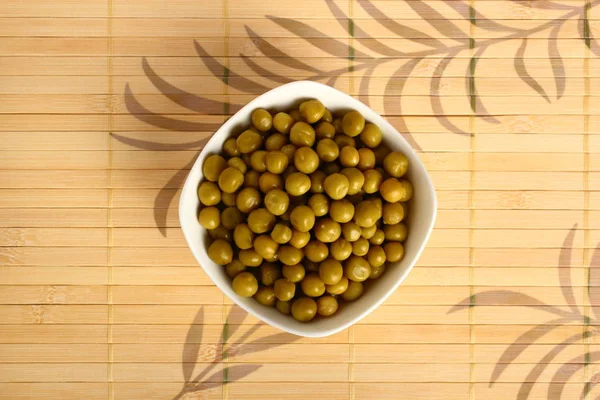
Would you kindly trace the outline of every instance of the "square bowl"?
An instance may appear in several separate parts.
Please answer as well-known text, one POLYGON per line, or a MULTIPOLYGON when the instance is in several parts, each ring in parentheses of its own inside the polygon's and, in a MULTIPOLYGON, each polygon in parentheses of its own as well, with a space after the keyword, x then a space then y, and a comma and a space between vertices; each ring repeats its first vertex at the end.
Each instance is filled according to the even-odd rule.
POLYGON ((398 131, 383 118, 364 104, 346 94, 326 85, 310 81, 296 81, 273 89, 256 98, 241 109, 220 127, 204 147, 190 171, 182 190, 179 205, 179 217, 184 236, 195 258, 217 286, 239 306, 257 318, 275 327, 296 335, 308 337, 322 337, 336 333, 352 325, 372 312, 393 293, 407 276, 422 252, 434 226, 437 210, 437 201, 433 184, 424 166, 416 153, 398 131), (375 281, 371 282, 362 297, 351 303, 344 304, 334 316, 314 320, 309 323, 302 323, 295 320, 290 316, 279 313, 276 309, 261 305, 252 298, 245 298, 238 295, 233 291, 230 278, 225 274, 225 268, 213 262, 207 255, 208 241, 207 231, 197 222, 197 211, 200 205, 197 193, 198 184, 203 180, 202 165, 210 154, 221 153, 223 142, 235 132, 240 132, 251 123, 251 112, 258 108, 281 110, 289 109, 298 105, 301 101, 313 98, 320 100, 332 113, 354 109, 361 113, 366 120, 378 126, 382 133, 384 143, 393 150, 402 152, 409 159, 409 168, 406 176, 413 183, 414 193, 409 205, 409 213, 406 222, 410 232, 405 243, 405 255, 401 261, 394 263, 388 263, 385 273, 375 281))

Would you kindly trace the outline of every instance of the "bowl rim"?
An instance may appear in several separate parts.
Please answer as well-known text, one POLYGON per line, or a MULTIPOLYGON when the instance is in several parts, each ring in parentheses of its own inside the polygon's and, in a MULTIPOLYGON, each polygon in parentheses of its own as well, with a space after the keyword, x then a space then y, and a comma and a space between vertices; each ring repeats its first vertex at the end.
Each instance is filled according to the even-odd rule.
MULTIPOLYGON (((194 257, 200 266, 218 288, 238 306, 261 321, 288 333, 304 337, 323 337, 335 334, 355 324, 378 308, 402 283, 411 271, 423 252, 432 232, 437 216, 437 196, 430 175, 417 153, 399 131, 394 127, 381 115, 359 100, 333 87, 317 82, 305 80, 300 80, 278 86, 256 97, 241 108, 219 127, 211 136, 197 156, 182 186, 178 209, 180 226, 187 244, 194 257), (250 109, 256 108, 263 98, 276 91, 287 90, 293 90, 298 93, 294 96, 300 99, 311 97, 310 87, 325 88, 345 97, 347 102, 361 105, 372 111, 381 121, 385 126, 384 137, 394 133, 398 135, 397 139, 404 142, 423 172, 420 182, 431 196, 431 216, 422 241, 418 245, 413 258, 409 261, 405 271, 397 280, 388 291, 384 293, 366 309, 338 326, 327 329, 299 330, 261 314, 231 295, 232 289, 228 286, 208 268, 204 267, 199 249, 202 245, 194 242, 185 228, 188 221, 183 219, 185 208, 185 198, 184 193, 190 192, 190 185, 197 186, 197 182, 191 182, 190 178, 194 171, 199 170, 202 178, 202 169, 198 164, 208 151, 209 145, 217 139, 222 131, 230 131, 239 121, 244 113, 250 109)), ((353 108, 344 104, 341 108, 353 108)), ((192 191, 196 195, 196 188, 192 191)))

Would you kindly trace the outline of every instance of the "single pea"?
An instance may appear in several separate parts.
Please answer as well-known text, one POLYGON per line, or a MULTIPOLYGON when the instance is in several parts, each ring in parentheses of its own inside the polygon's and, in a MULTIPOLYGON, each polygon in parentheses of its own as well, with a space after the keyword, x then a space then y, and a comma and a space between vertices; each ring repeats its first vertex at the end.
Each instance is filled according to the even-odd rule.
POLYGON ((316 193, 310 197, 308 201, 308 205, 313 211, 316 217, 320 217, 326 215, 329 211, 329 201, 328 197, 321 193, 316 193))
POLYGON ((311 261, 307 259, 306 258, 303 262, 303 264, 305 271, 310 272, 318 272, 319 264, 311 261))
POLYGON ((230 242, 233 240, 233 233, 232 231, 227 229, 221 224, 217 228, 208 231, 210 238, 215 239, 223 239, 230 242))
POLYGON ((355 168, 345 168, 340 171, 340 173, 347 177, 349 182, 348 195, 353 195, 359 193, 362 189, 365 182, 365 178, 363 173, 359 169, 355 168))
POLYGON ((330 139, 326 138, 318 141, 316 148, 318 156, 324 161, 329 162, 333 162, 338 158, 339 154, 339 149, 336 143, 330 139))
POLYGON ((281 278, 281 271, 279 267, 275 264, 271 262, 263 262, 260 266, 260 276, 261 282, 265 285, 269 286, 274 284, 277 280, 281 278))
POLYGON ((331 139, 335 136, 336 130, 335 132, 335 127, 329 122, 325 121, 321 121, 317 126, 315 130, 317 140, 318 139, 331 139))
POLYGON ((329 248, 323 243, 319 241, 312 240, 304 247, 305 257, 309 260, 315 262, 321 262, 327 258, 329 254, 329 248))
POLYGON ((301 232, 309 232, 313 227, 315 223, 315 215, 311 208, 303 205, 304 206, 299 206, 293 209, 290 215, 290 221, 293 227, 297 230, 301 232))
POLYGON ((378 170, 374 169, 370 169, 363 171, 363 173, 365 180, 362 189, 365 193, 372 194, 378 192, 383 181, 383 176, 378 170))
POLYGON ((272 214, 278 216, 284 214, 287 210, 289 206, 290 201, 289 197, 287 193, 279 189, 274 189, 266 193, 264 202, 266 209, 272 214))
POLYGON ((259 149, 262 145, 263 138, 260 134, 251 130, 246 130, 236 138, 236 144, 237 148, 241 154, 246 154, 251 153, 259 149))
POLYGON ((334 118, 332 122, 333 127, 334 126, 336 134, 337 133, 343 133, 342 120, 342 118, 334 118))
POLYGON ((337 163, 333 162, 334 163, 322 163, 321 165, 321 169, 326 175, 327 176, 340 172, 341 168, 340 167, 337 163))
POLYGON ((348 191, 349 183, 347 178, 342 174, 338 173, 334 173, 326 178, 324 182, 324 187, 325 191, 331 199, 337 200, 341 199, 345 197, 348 191))
POLYGON ((305 146, 312 147, 315 141, 316 134, 312 126, 305 122, 299 122, 295 123, 292 127, 290 133, 290 142, 299 147, 303 147, 305 146))
POLYGON ((334 285, 326 285, 326 292, 332 295, 339 295, 343 293, 347 290, 349 283, 349 279, 344 276, 343 275, 341 279, 338 283, 334 285))
POLYGON ((358 150, 359 156, 359 161, 357 167, 359 169, 362 171, 366 171, 366 170, 375 168, 376 164, 376 160, 375 155, 373 151, 367 148, 362 148, 358 150))
POLYGON ((290 143, 285 145, 281 148, 281 150, 288 158, 288 163, 292 163, 294 155, 297 150, 297 146, 293 144, 290 143))
POLYGON ((347 199, 342 199, 340 200, 335 200, 331 202, 330 211, 329 209, 330 216, 333 220, 339 223, 346 223, 352 220, 353 216, 354 218, 355 209, 354 205, 347 199))
POLYGON ((400 203, 388 203, 386 202, 383 206, 383 210, 382 215, 384 224, 393 225, 400 223, 404 218, 404 209, 400 203))
POLYGON ((340 163, 345 167, 354 167, 358 165, 359 161, 359 154, 358 150, 354 147, 348 146, 344 146, 341 150, 339 155, 340 163))
POLYGON ((371 269, 371 273, 369 277, 369 279, 373 279, 371 280, 377 279, 385 272, 386 266, 385 264, 384 264, 377 267, 372 267, 371 269))
POLYGON ((233 193, 243 184, 244 180, 244 175, 239 169, 232 167, 227 167, 220 175, 218 181, 219 188, 224 192, 229 193, 233 193))
POLYGON ((348 302, 354 301, 361 297, 364 291, 364 286, 362 282, 350 281, 346 290, 340 295, 344 300, 348 302))
POLYGON ((259 189, 259 179, 261 175, 258 171, 251 170, 246 173, 244 177, 244 181, 243 185, 247 187, 252 187, 256 189, 259 189))
POLYGON ((320 218, 316 223, 314 227, 313 233, 318 240, 324 243, 329 243, 333 242, 339 238, 341 234, 341 227, 339 223, 330 218, 320 218))
POLYGON ((371 267, 379 267, 383 265, 386 261, 386 255, 384 249, 378 245, 370 246, 369 250, 367 254, 367 260, 371 267))
POLYGON ((273 119, 273 125, 276 130, 281 133, 287 135, 295 121, 294 120, 291 115, 283 112, 278 112, 273 119))
POLYGON ((292 230, 292 236, 290 239, 289 244, 294 247, 298 249, 302 249, 303 248, 307 245, 310 240, 311 236, 310 232, 303 232, 293 229, 292 230))
POLYGON ((310 174, 311 186, 310 188, 311 192, 316 193, 323 193, 324 191, 324 181, 327 176, 325 172, 323 171, 318 170, 310 174))
POLYGON ((241 154, 240 157, 246 165, 247 167, 251 167, 251 157, 252 153, 244 153, 246 154, 241 154))
POLYGON ((404 247, 401 243, 397 242, 388 242, 383 245, 386 256, 386 260, 389 262, 398 262, 403 258, 404 254, 404 247))
POLYGON ((381 212, 377 206, 374 202, 368 200, 364 200, 357 205, 355 209, 354 219, 357 225, 362 228, 369 227, 373 226, 381 216, 381 212))
POLYGON ((229 242, 222 239, 217 239, 210 244, 207 252, 210 259, 214 262, 219 265, 226 265, 232 262, 233 256, 233 250, 229 242))
POLYGON ((283 276, 291 282, 296 283, 300 282, 305 276, 305 267, 299 264, 294 265, 283 265, 282 270, 283 276))
POLYGON ((218 205, 221 200, 221 192, 217 184, 213 182, 208 181, 204 181, 199 185, 198 190, 198 196, 201 203, 206 206, 213 206, 218 205))
POLYGON ((336 299, 332 296, 327 295, 320 297, 317 301, 317 313, 322 316, 327 317, 331 316, 331 315, 335 314, 338 308, 338 303, 336 299))
POLYGON ((274 189, 283 189, 284 186, 282 177, 280 175, 274 174, 268 171, 266 171, 260 175, 258 183, 260 189, 263 193, 267 193, 274 189))
POLYGON ((261 256, 266 259, 272 259, 277 253, 278 248, 279 244, 275 241, 267 234, 262 234, 255 238, 253 244, 254 250, 261 256))
POLYGON ((289 301, 294 297, 295 293, 296 285, 286 278, 282 278, 275 281, 274 286, 274 293, 278 300, 285 301, 289 301))
POLYGON ((384 229, 385 237, 387 241, 392 241, 401 242, 406 240, 407 234, 407 228, 405 224, 401 223, 394 225, 385 225, 383 229, 384 229))
POLYGON ((257 292, 253 296, 256 301, 260 304, 271 307, 275 305, 276 299, 273 286, 263 286, 258 288, 257 292))
POLYGON ((328 259, 319 264, 319 277, 325 284, 330 285, 334 285, 338 283, 344 275, 344 269, 339 261, 334 259, 328 259))
POLYGON ((285 188, 288 193, 293 196, 299 196, 307 193, 311 186, 311 182, 310 178, 306 175, 300 172, 295 172, 290 174, 285 181, 285 188))
POLYGON ((291 313, 291 305, 292 305, 291 301, 285 301, 277 300, 275 306, 276 309, 281 313, 285 315, 290 315, 291 313))
POLYGON ((380 245, 384 242, 385 238, 385 236, 384 231, 378 228, 377 228, 374 234, 369 239, 370 244, 375 245, 380 245))
POLYGON ((251 116, 252 124, 256 129, 262 132, 268 131, 272 128, 273 119, 271 115, 267 110, 261 109, 257 109, 253 111, 251 116))
POLYGON ((248 167, 244 161, 239 157, 232 157, 227 161, 228 165, 228 166, 236 168, 240 170, 241 172, 245 174, 248 168, 248 167))
POLYGON ((392 176, 398 178, 403 176, 406 172, 408 168, 408 160, 404 154, 397 152, 391 152, 384 158, 383 162, 383 166, 386 172, 392 176))
POLYGON ((301 115, 307 122, 311 124, 315 123, 320 120, 323 116, 325 112, 325 108, 323 104, 318 100, 315 99, 302 102, 299 107, 299 111, 301 115))
POLYGON ((277 218, 265 208, 259 208, 254 210, 248 215, 247 222, 250 229, 254 232, 258 234, 264 233, 271 230, 275 224, 277 218))
POLYGON ((302 291, 306 295, 310 297, 318 297, 322 295, 325 291, 325 285, 317 273, 308 273, 305 277, 300 283, 302 291))
POLYGON ((235 245, 240 249, 244 250, 245 249, 251 249, 253 246, 254 236, 254 232, 249 228, 247 224, 243 223, 235 227, 233 236, 235 245))
POLYGON ((216 182, 221 174, 228 166, 226 160, 222 156, 218 155, 211 155, 204 161, 203 168, 203 174, 205 178, 209 181, 216 182))
POLYGON ((405 192, 404 196, 400 199, 401 202, 405 202, 410 200, 412 198, 413 194, 413 185, 407 180, 401 180, 400 182, 404 188, 405 192))
POLYGON ((259 254, 252 248, 250 249, 240 250, 238 254, 239 259, 245 266, 250 267, 256 267, 260 266, 263 261, 263 257, 259 254))
POLYGON ((231 157, 241 156, 239 155, 241 154, 237 148, 236 139, 237 138, 229 138, 224 142, 223 147, 223 149, 226 154, 231 157))
POLYGON ((296 121, 300 121, 303 119, 298 109, 294 109, 289 112, 289 113, 292 118, 296 123, 296 121))
POLYGON ((348 258, 352 253, 353 248, 351 242, 350 242, 343 238, 339 238, 331 244, 330 247, 330 254, 335 260, 342 261, 348 258))
POLYGON ((317 312, 317 306, 316 301, 309 297, 303 297, 296 300, 292 304, 291 311, 293 318, 301 322, 308 322, 312 320, 315 316, 317 312))
POLYGON ((319 156, 312 148, 308 147, 301 147, 294 153, 294 164, 297 170, 305 174, 310 174, 316 171, 319 166, 319 156))
POLYGON ((276 174, 280 174, 284 172, 288 165, 289 161, 286 155, 283 152, 275 150, 277 151, 271 151, 267 153, 265 161, 267 170, 272 173, 276 174))
POLYGON ((245 187, 237 194, 236 199, 236 205, 239 210, 244 213, 248 213, 258 208, 262 201, 262 197, 260 193, 257 189, 250 187, 245 187))
POLYGON ((406 188, 395 178, 388 178, 381 184, 380 189, 380 193, 384 200, 390 203, 394 203, 399 201, 406 196, 406 188))
POLYGON ((243 297, 251 297, 257 292, 258 288, 258 283, 256 279, 252 273, 248 272, 243 272, 235 276, 232 282, 232 286, 235 293, 243 297))
POLYGON ((344 134, 337 134, 333 139, 336 144, 337 144, 338 148, 342 149, 346 147, 356 148, 356 141, 354 138, 344 134))
POLYGON ((288 243, 292 236, 292 229, 288 226, 281 223, 277 223, 274 227, 271 233, 271 237, 275 242, 279 244, 283 244, 288 243))
POLYGON ((361 236, 366 239, 370 239, 373 237, 377 230, 377 225, 372 225, 374 226, 366 227, 362 227, 361 230, 361 236))
POLYGON ((344 261, 344 275, 352 281, 361 282, 367 279, 371 272, 371 266, 365 258, 353 255, 344 261))
POLYGON ((350 242, 353 242, 357 240, 361 237, 362 230, 361 229, 356 223, 353 222, 349 222, 342 225, 342 232, 345 239, 350 242))
POLYGON ((244 216, 237 207, 228 207, 224 209, 221 213, 221 223, 225 228, 229 230, 233 230, 237 225, 241 224, 244 220, 244 216))
POLYGON ((304 255, 302 251, 292 246, 288 245, 279 246, 278 253, 277 251, 279 261, 286 265, 295 265, 300 263, 303 259, 304 255))
POLYGON ((207 230, 216 229, 220 224, 220 213, 218 208, 213 206, 214 207, 205 207, 201 209, 198 215, 198 220, 201 226, 207 230))
POLYGON ((253 170, 260 172, 264 172, 267 170, 266 163, 266 157, 268 153, 267 151, 263 150, 257 150, 250 154, 250 166, 251 166, 253 170))
POLYGON ((233 259, 232 262, 226 265, 226 273, 228 277, 232 279, 239 274, 245 271, 247 267, 243 265, 238 259, 233 259))
POLYGON ((278 151, 282 149, 288 142, 288 138, 286 135, 279 133, 275 133, 267 137, 265 141, 265 149, 270 152, 273 151, 278 151))
POLYGON ((368 252, 369 247, 370 245, 367 239, 366 239, 362 237, 352 243, 353 250, 352 251, 353 254, 360 257, 365 256, 368 252))
POLYGON ((342 120, 342 128, 345 134, 351 137, 359 135, 363 130, 365 126, 365 120, 363 116, 357 111, 352 110, 345 114, 342 120))
POLYGON ((375 125, 370 123, 366 123, 364 128, 360 135, 360 138, 364 145, 370 148, 376 148, 381 143, 382 139, 382 134, 380 129, 375 125))

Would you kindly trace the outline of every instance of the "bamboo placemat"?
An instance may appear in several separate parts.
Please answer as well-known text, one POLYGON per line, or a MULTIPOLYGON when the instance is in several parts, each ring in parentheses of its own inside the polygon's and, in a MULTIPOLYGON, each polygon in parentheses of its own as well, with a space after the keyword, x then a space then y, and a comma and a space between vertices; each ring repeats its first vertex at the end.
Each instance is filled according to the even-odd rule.
POLYGON ((600 170, 600 46, 594 36, 600 34, 600 0, 538 1, 244 0, 55 0, 2 0, 0 10, 0 399, 345 399, 592 399, 600 397, 598 336, 600 292, 600 170), (352 328, 325 339, 300 339, 261 324, 232 305, 199 268, 184 243, 176 214, 178 191, 195 156, 215 129, 244 103, 272 87, 297 79, 315 79, 354 95, 390 120, 419 151, 438 188, 439 218, 427 250, 403 286, 374 313, 352 328))

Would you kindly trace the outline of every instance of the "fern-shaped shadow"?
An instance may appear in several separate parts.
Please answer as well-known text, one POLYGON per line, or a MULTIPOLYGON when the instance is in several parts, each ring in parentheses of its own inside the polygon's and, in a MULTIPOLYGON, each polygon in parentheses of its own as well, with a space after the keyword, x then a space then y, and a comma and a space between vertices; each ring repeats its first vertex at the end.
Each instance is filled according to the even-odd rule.
MULTIPOLYGON (((600 335, 600 331, 592 327, 600 323, 599 316, 588 316, 583 311, 583 305, 578 305, 574 294, 571 276, 573 272, 571 266, 573 241, 576 233, 576 223, 564 239, 558 261, 558 269, 560 288, 568 309, 549 305, 533 297, 512 290, 495 290, 483 291, 463 300, 448 312, 452 313, 467 309, 478 303, 505 305, 518 305, 547 312, 555 317, 543 324, 537 325, 521 334, 513 343, 506 348, 498 360, 490 377, 489 386, 494 385, 502 375, 519 356, 544 336, 563 325, 571 323, 585 323, 582 332, 567 338, 555 346, 539 360, 524 379, 519 389, 516 400, 527 400, 540 377, 556 358, 571 345, 575 345, 589 338, 600 335)), ((548 399, 560 400, 565 385, 576 372, 585 365, 600 361, 600 354, 594 352, 583 355, 560 366, 553 376, 548 388, 548 399), (581 365, 573 367, 573 363, 581 365)), ((600 244, 595 249, 589 266, 590 272, 589 281, 594 283, 600 273, 600 244)), ((593 312, 597 313, 596 307, 600 306, 600 291, 592 289, 588 283, 587 296, 593 312)), ((587 398, 588 393, 594 385, 595 380, 591 380, 589 384, 585 385, 584 390, 581 394, 581 399, 587 398)))
MULTIPOLYGON (((309 44, 314 50, 338 59, 348 60, 348 67, 326 70, 310 65, 275 45, 248 26, 246 32, 260 54, 268 61, 307 75, 306 79, 320 81, 333 86, 343 74, 364 73, 359 79, 359 99, 369 106, 370 100, 370 83, 377 69, 391 63, 395 71, 388 77, 383 95, 395 93, 384 97, 384 110, 397 116, 396 126, 413 147, 421 149, 410 133, 410 127, 402 114, 402 102, 410 101, 410 97, 402 97, 407 81, 424 63, 438 62, 430 79, 430 104, 432 112, 443 127, 455 134, 469 135, 446 116, 444 101, 456 99, 439 95, 445 71, 458 56, 472 55, 464 75, 468 103, 474 115, 483 120, 495 124, 500 123, 485 107, 477 89, 476 71, 478 61, 491 46, 508 40, 522 40, 514 56, 514 69, 518 77, 534 91, 550 103, 550 92, 528 72, 525 55, 531 36, 548 30, 547 52, 552 68, 557 99, 563 95, 566 87, 566 75, 558 44, 560 31, 568 20, 577 19, 580 37, 593 54, 600 55, 600 47, 592 35, 588 18, 589 12, 600 0, 594 0, 583 6, 557 3, 552 1, 536 2, 514 2, 527 7, 565 11, 557 20, 541 21, 533 28, 518 28, 488 19, 463 0, 447 1, 447 7, 452 7, 465 19, 477 25, 477 29, 493 32, 497 37, 476 40, 453 21, 448 19, 424 1, 412 0, 406 3, 436 33, 436 37, 388 17, 384 9, 386 2, 375 3, 369 0, 357 0, 360 7, 382 28, 401 38, 415 43, 419 49, 409 52, 393 47, 370 34, 360 21, 354 21, 332 0, 324 0, 336 21, 355 39, 353 45, 336 39, 299 20, 270 16, 266 18, 309 44)), ((200 61, 211 73, 213 77, 238 92, 254 95, 262 93, 291 79, 255 62, 243 54, 238 56, 259 79, 244 76, 245 74, 230 70, 207 52, 201 44, 194 40, 194 46, 200 61)), ((213 100, 176 87, 159 76, 144 57, 142 65, 145 75, 158 91, 178 106, 202 115, 230 114, 235 112, 243 105, 213 100)), ((220 124, 205 122, 192 122, 169 117, 150 110, 140 103, 127 83, 124 91, 125 105, 130 113, 139 120, 156 127, 172 131, 215 131, 220 124)), ((193 162, 189 162, 186 166, 176 173, 158 193, 155 203, 154 216, 157 227, 166 236, 167 211, 160 207, 170 204, 175 194, 174 188, 179 188, 193 162)), ((131 138, 113 133, 114 138, 130 146, 148 150, 186 150, 202 148, 209 138, 185 143, 165 144, 131 138)))
POLYGON ((223 367, 222 363, 227 361, 229 357, 247 355, 297 341, 299 337, 286 333, 278 333, 248 341, 251 336, 260 330, 263 325, 259 323, 253 325, 233 343, 229 342, 239 328, 246 326, 241 325, 248 313, 233 305, 224 324, 221 336, 221 342, 211 363, 194 377, 195 368, 202 343, 204 324, 204 311, 203 306, 199 309, 188 331, 182 353, 182 372, 184 380, 183 387, 179 393, 174 396, 173 400, 178 400, 195 393, 207 390, 240 380, 261 368, 263 366, 254 364, 229 366, 223 367), (222 367, 217 372, 212 372, 218 367, 222 367))

